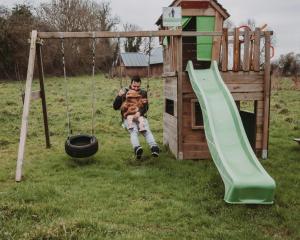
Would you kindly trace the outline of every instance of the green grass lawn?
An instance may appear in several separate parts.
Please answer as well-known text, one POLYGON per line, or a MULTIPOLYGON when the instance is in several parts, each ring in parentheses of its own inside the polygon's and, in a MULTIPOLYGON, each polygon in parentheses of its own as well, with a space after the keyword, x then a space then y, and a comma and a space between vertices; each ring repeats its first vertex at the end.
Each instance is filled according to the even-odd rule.
MULTIPOLYGON (((96 134, 100 142, 100 150, 93 158, 86 161, 73 161, 64 152, 64 144, 67 134, 64 92, 64 83, 62 78, 46 78, 46 91, 52 149, 46 149, 43 131, 43 120, 40 101, 33 101, 31 106, 29 126, 24 167, 24 181, 15 184, 14 178, 22 110, 19 83, 0 82, 0 239, 194 239, 300 239, 300 146, 292 141, 292 137, 300 137, 300 92, 293 90, 291 81, 287 78, 280 81, 280 90, 273 91, 271 105, 270 138, 269 159, 261 162, 269 174, 275 179, 277 186, 274 205, 230 205, 223 202, 224 187, 214 163, 210 160, 198 161, 177 161, 164 147, 159 159, 151 158, 145 142, 141 138, 145 151, 143 161, 138 162, 134 160, 128 133, 120 126, 120 114, 112 109, 112 103, 120 84, 118 80, 107 79, 102 75, 98 75, 96 81, 96 134)), ((91 84, 89 77, 70 78, 70 98, 71 120, 74 133, 90 132, 91 126, 91 84)), ((162 145, 162 79, 151 79, 150 90, 150 124, 158 143, 162 145)), ((38 89, 38 85, 35 81, 33 89, 38 89)))

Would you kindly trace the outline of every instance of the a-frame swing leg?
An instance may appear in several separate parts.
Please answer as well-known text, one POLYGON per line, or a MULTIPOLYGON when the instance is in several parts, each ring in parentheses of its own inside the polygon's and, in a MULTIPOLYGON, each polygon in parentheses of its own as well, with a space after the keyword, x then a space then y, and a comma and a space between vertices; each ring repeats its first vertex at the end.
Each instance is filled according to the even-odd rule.
POLYGON ((32 83, 34 71, 34 66, 36 54, 36 49, 37 31, 33 30, 31 34, 30 49, 28 65, 26 82, 25 93, 23 109, 22 120, 20 138, 19 146, 17 163, 16 170, 16 174, 15 179, 17 182, 21 181, 22 175, 22 168, 24 157, 26 138, 27 136, 28 122, 30 103, 31 95, 32 83))
POLYGON ((37 43, 37 62, 39 75, 40 91, 40 95, 42 103, 43 114, 44 124, 45 137, 46 143, 46 148, 50 148, 50 140, 48 124, 47 110, 45 93, 44 84, 44 73, 43 69, 42 52, 42 45, 39 41, 39 43, 37 43))

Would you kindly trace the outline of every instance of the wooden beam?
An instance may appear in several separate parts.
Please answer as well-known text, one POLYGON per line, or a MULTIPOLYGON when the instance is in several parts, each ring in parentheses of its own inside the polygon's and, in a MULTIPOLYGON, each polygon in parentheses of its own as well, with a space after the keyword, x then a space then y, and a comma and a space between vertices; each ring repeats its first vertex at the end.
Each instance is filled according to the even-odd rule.
MULTIPOLYGON (((121 37, 119 38, 138 37, 152 37, 175 36, 220 36, 223 34, 220 32, 185 32, 180 29, 176 30, 170 30, 148 31, 143 31, 121 32, 111 32, 107 31, 93 32, 38 32, 38 38, 43 39, 50 39, 71 38, 94 38, 92 37, 101 38, 116 38, 121 37)), ((259 33, 263 37, 267 32, 272 35, 273 33, 272 31, 264 31, 259 33)), ((240 35, 242 36, 246 33, 240 31, 240 35)), ((235 34, 231 32, 227 35, 232 36, 235 34)))
POLYGON ((265 83, 264 92, 264 110, 263 117, 264 115, 263 124, 263 139, 262 154, 262 158, 265 159, 268 157, 268 147, 269 133, 270 103, 271 82, 271 71, 270 54, 271 42, 271 38, 269 34, 268 33, 265 37, 265 58, 264 79, 264 85, 265 83))
POLYGON ((215 9, 211 8, 207 8, 209 9, 182 9, 182 16, 190 16, 188 17, 197 16, 215 16, 216 12, 215 9))
POLYGON ((44 128, 46 144, 46 148, 50 148, 50 136, 49 132, 48 121, 47 110, 45 93, 44 82, 44 72, 43 67, 42 50, 42 46, 41 44, 37 44, 37 60, 39 76, 40 90, 40 95, 42 102, 43 116, 44 124, 44 128))
POLYGON ((26 85, 25 90, 25 94, 23 110, 22 119, 20 138, 19 146, 17 163, 16 170, 16 174, 15 179, 17 182, 21 181, 22 175, 22 170, 23 162, 24 158, 25 146, 27 135, 28 123, 29 113, 31 94, 32 83, 34 71, 34 67, 36 54, 36 47, 37 31, 33 30, 31 34, 30 50, 29 57, 27 73, 26 85))
MULTIPOLYGON (((31 99, 33 100, 37 100, 41 98, 41 94, 39 89, 38 91, 32 91, 31 94, 31 99)), ((25 93, 26 92, 22 93, 22 100, 24 106, 25 94, 25 93)))
MULTIPOLYGON (((273 35, 273 31, 260 31, 260 37, 264 37, 267 33, 271 35, 273 35)), ((234 36, 235 32, 234 31, 230 31, 228 34, 228 36, 234 36)), ((241 31, 239 32, 240 36, 244 36, 245 35, 245 31, 241 31)), ((253 32, 250 32, 251 35, 253 32)))
POLYGON ((164 78, 172 77, 176 77, 177 76, 177 72, 164 72, 161 77, 164 78))
POLYGON ((182 115, 183 111, 182 107, 183 103, 182 92, 183 79, 182 62, 182 37, 176 37, 177 42, 177 46, 176 50, 177 60, 176 69, 178 73, 177 94, 177 113, 178 119, 177 117, 178 136, 177 141, 178 139, 178 153, 177 158, 181 160, 183 159, 183 146, 182 127, 183 129, 182 120, 182 115))
POLYGON ((198 2, 192 1, 184 1, 179 4, 180 5, 182 9, 207 9, 209 6, 209 1, 201 1, 203 2, 197 1, 198 2))
POLYGON ((217 33, 220 33, 221 35, 213 37, 213 43, 212 56, 212 60, 216 60, 219 65, 220 60, 221 46, 222 37, 223 33, 223 19, 220 13, 217 13, 215 19, 215 27, 214 31, 217 33))
POLYGON ((244 41, 244 48, 243 65, 243 71, 249 71, 250 69, 250 37, 251 39, 250 31, 247 27, 245 30, 244 41))
POLYGON ((260 28, 256 28, 255 31, 254 37, 254 41, 253 58, 253 70, 256 71, 260 71, 260 31, 261 33, 260 28))
POLYGON ((99 38, 116 38, 121 37, 119 38, 136 37, 151 37, 172 36, 180 36, 182 32, 181 30, 160 30, 158 31, 145 31, 123 32, 111 32, 107 31, 95 32, 40 32, 38 33, 38 37, 42 39, 59 39, 63 37, 64 38, 94 38, 92 37, 99 38))
POLYGON ((233 71, 239 71, 240 59, 240 46, 239 33, 239 29, 237 28, 235 28, 234 41, 234 46, 233 63, 233 71))
POLYGON ((227 71, 228 69, 228 29, 226 28, 223 29, 222 44, 222 61, 221 59, 222 63, 220 64, 222 64, 221 69, 223 71, 227 71))
POLYGON ((222 32, 201 32, 183 31, 182 34, 183 37, 187 37, 202 36, 222 36, 222 32))
MULTIPOLYGON (((37 100, 41 98, 41 94, 40 90, 36 91, 32 91, 31 94, 31 99, 33 100, 37 100)), ((24 98, 25 100, 25 96, 24 94, 24 98)))

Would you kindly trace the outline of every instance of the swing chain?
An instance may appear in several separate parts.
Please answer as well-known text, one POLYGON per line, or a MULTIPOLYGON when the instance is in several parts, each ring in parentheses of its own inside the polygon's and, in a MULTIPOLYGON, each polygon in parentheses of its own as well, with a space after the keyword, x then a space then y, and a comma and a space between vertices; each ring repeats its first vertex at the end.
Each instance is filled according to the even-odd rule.
POLYGON ((69 107, 69 95, 68 82, 66 72, 65 54, 64 41, 64 36, 62 32, 61 35, 61 46, 62 62, 64 75, 65 89, 66 108, 67 112, 67 117, 68 133, 68 137, 70 137, 72 133, 70 120, 69 107))
MULTIPOLYGON (((117 43, 117 51, 118 49, 117 57, 117 61, 118 61, 122 62, 120 61, 121 55, 120 41, 120 37, 118 34, 117 43)), ((120 75, 120 87, 122 90, 123 86, 123 80, 122 75, 123 75, 122 71, 122 67, 120 63, 120 73, 119 71, 120 75)), ((117 62, 116 65, 118 65, 117 62)))
POLYGON ((94 122, 95 114, 95 66, 96 48, 96 41, 95 32, 93 32, 93 36, 92 51, 92 87, 92 121, 92 135, 94 135, 94 128, 95 120, 94 122))
POLYGON ((150 72, 150 68, 151 60, 150 62, 151 58, 151 48, 152 36, 150 36, 149 38, 149 42, 148 57, 148 70, 147 83, 147 87, 146 85, 147 89, 147 94, 149 90, 149 84, 150 72))

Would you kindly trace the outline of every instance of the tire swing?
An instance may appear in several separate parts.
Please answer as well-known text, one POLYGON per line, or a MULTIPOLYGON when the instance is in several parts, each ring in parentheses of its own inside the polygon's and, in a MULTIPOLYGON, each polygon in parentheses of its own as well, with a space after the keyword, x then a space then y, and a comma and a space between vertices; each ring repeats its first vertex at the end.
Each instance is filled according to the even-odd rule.
POLYGON ((84 134, 72 135, 71 125, 70 120, 69 107, 68 94, 69 96, 68 88, 68 84, 66 70, 65 58, 64 43, 64 38, 62 34, 61 38, 61 42, 62 62, 64 74, 65 86, 66 108, 67 113, 68 129, 68 136, 65 142, 65 151, 70 157, 75 158, 87 158, 93 156, 98 150, 99 146, 97 138, 94 135, 94 130, 95 94, 95 56, 96 42, 95 33, 93 33, 92 61, 92 125, 91 134, 84 134))

